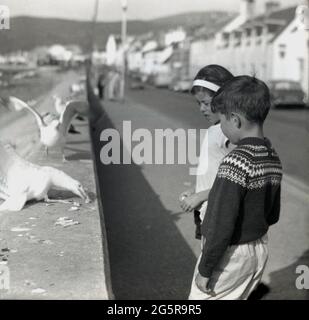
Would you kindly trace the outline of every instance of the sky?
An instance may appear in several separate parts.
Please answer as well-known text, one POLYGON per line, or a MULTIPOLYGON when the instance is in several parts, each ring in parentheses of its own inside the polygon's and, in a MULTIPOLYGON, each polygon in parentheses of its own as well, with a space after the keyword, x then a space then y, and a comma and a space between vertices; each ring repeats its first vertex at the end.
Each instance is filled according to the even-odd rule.
MULTIPOLYGON (((221 10, 238 11, 241 0, 127 0, 128 6, 128 19, 146 20, 181 13, 196 11, 221 10)), ((44 17, 54 17, 77 20, 88 20, 92 19, 93 15, 95 0, 0 0, 0 5, 5 5, 9 7, 11 16, 18 16, 22 15, 44 17)), ((121 0, 99 0, 99 8, 98 21, 116 21, 121 19, 121 0)), ((284 7, 300 4, 304 4, 304 0, 276 0, 284 7)), ((257 6, 257 12, 262 13, 266 0, 256 0, 257 6)))

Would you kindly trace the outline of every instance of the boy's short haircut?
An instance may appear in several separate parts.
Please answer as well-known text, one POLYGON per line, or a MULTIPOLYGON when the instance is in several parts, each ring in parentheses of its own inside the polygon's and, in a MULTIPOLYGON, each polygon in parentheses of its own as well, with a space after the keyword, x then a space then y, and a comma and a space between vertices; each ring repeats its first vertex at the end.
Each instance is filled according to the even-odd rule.
POLYGON ((237 76, 232 79, 222 86, 218 92, 213 96, 211 108, 214 113, 218 112, 224 114, 228 119, 232 112, 239 113, 246 117, 248 121, 256 123, 263 123, 266 118, 270 108, 271 102, 269 89, 264 82, 254 77, 248 76, 237 76))
MULTIPOLYGON (((215 84, 221 87, 222 85, 228 81, 233 78, 233 74, 230 72, 225 68, 219 65, 213 64, 206 66, 199 70, 194 79, 195 80, 206 80, 215 84)), ((191 90, 191 94, 195 94, 200 90, 208 90, 211 95, 215 95, 215 92, 205 88, 197 86, 193 86, 191 90)))

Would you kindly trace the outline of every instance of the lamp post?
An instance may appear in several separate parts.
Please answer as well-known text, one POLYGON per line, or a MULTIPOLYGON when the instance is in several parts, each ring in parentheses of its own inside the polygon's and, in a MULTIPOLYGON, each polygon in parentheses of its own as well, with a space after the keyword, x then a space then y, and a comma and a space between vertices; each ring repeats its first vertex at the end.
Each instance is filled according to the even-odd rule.
POLYGON ((122 12, 122 19, 121 30, 122 50, 122 68, 121 73, 122 77, 121 78, 120 93, 120 97, 123 101, 124 100, 125 92, 125 83, 126 63, 126 54, 125 47, 127 32, 127 9, 128 5, 127 4, 127 0, 121 0, 122 12))

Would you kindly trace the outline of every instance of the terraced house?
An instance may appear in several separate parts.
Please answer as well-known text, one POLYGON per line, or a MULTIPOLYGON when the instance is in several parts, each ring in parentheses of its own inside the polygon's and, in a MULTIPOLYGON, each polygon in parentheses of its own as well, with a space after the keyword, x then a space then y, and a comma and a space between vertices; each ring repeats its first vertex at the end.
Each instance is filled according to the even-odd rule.
POLYGON ((191 76, 195 75, 198 69, 207 64, 214 63, 220 64, 226 67, 236 75, 241 74, 254 74, 267 82, 271 80, 288 80, 299 81, 308 98, 308 32, 297 15, 297 7, 280 8, 278 3, 274 1, 268 1, 265 5, 264 13, 260 15, 256 15, 255 6, 256 4, 254 0, 242 0, 240 14, 234 19, 224 26, 217 32, 207 33, 191 41, 190 58, 190 72, 191 76))

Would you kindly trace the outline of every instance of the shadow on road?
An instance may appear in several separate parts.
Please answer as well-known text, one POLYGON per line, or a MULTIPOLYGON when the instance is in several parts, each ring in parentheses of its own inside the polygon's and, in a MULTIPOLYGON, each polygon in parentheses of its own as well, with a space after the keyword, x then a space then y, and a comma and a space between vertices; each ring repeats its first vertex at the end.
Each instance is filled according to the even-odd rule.
MULTIPOLYGON (((140 167, 134 164, 126 165, 103 165, 100 161, 100 151, 105 143, 99 141, 101 130, 114 127, 110 120, 101 108, 101 121, 96 117, 96 126, 92 126, 92 138, 96 159, 96 163, 103 207, 103 211, 107 235, 113 292, 116 299, 134 300, 167 299, 187 299, 196 258, 177 228, 175 224, 175 218, 162 204, 158 196, 144 177, 140 167)), ((93 94, 90 99, 97 113, 100 108, 98 99, 93 94)))
POLYGON ((270 293, 264 298, 267 300, 309 300, 309 290, 301 289, 297 289, 296 284, 296 279, 301 274, 297 274, 296 271, 297 266, 302 265, 309 267, 309 248, 303 254, 296 262, 286 267, 276 271, 270 273, 270 281, 269 285, 270 289, 270 293))

